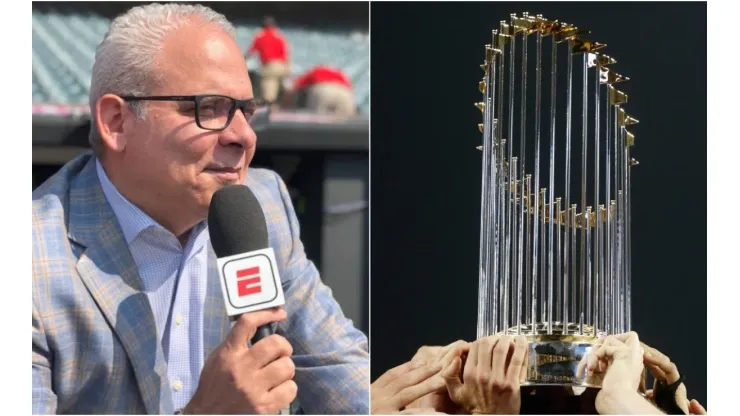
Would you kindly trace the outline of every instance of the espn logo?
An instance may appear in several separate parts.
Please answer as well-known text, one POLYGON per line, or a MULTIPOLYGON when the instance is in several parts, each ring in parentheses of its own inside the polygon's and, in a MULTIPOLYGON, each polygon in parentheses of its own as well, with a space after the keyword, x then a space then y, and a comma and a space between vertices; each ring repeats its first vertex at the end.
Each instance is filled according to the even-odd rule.
POLYGON ((237 293, 238 297, 244 297, 250 295, 261 293, 262 290, 259 265, 258 266, 248 268, 239 270, 236 271, 237 285, 237 293))

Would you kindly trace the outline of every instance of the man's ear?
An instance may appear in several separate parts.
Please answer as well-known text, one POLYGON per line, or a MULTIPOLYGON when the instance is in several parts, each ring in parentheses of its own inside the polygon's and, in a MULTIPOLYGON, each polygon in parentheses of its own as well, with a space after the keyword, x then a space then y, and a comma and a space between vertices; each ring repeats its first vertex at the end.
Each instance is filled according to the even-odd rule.
POLYGON ((125 101, 116 95, 111 94, 107 94, 99 98, 95 106, 95 113, 96 127, 105 146, 109 150, 113 152, 122 152, 126 146, 126 136, 124 133, 124 120, 128 110, 125 101))

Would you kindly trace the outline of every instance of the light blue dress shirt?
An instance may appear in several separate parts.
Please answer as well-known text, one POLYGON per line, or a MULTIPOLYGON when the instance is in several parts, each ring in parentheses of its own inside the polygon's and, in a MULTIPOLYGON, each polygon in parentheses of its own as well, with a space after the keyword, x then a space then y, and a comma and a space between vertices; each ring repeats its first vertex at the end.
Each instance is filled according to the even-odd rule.
POLYGON ((206 294, 208 247, 210 243, 206 222, 199 223, 192 231, 184 248, 173 233, 167 230, 121 195, 108 178, 101 164, 97 160, 97 172, 106 198, 117 218, 138 270, 156 322, 158 341, 162 346, 168 365, 168 372, 174 408, 181 409, 189 402, 196 389, 203 364, 203 313, 206 294))

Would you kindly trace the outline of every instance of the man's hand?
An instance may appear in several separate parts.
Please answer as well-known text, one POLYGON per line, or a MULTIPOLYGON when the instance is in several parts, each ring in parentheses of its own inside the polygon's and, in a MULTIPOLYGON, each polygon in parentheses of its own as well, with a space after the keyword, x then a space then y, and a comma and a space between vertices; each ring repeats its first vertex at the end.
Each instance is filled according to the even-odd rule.
POLYGON ((385 414, 402 412, 410 403, 432 392, 444 387, 444 380, 437 375, 442 368, 441 362, 426 363, 421 361, 413 362, 409 361, 390 370, 379 377, 371 386, 371 414, 385 414))
MULTIPOLYGON (((421 363, 428 364, 434 362, 441 362, 442 368, 444 368, 451 364, 456 357, 461 357, 470 351, 471 343, 460 340, 443 347, 437 346, 425 346, 421 347, 411 361, 413 363, 421 363)), ((461 414, 464 410, 454 402, 450 398, 444 383, 441 388, 422 397, 416 400, 407 406, 407 410, 416 409, 420 411, 426 409, 422 414, 429 414, 429 411, 440 412, 443 414, 461 414)))
POLYGON ((458 356, 443 370, 442 374, 445 379, 450 396, 454 402, 462 406, 472 414, 518 414, 521 406, 520 383, 526 377, 528 350, 528 344, 525 336, 520 336, 513 339, 509 336, 489 336, 478 340, 473 343, 466 361, 461 382, 459 377, 462 366, 462 359, 458 356))
POLYGON ((602 389, 612 390, 623 389, 636 392, 640 385, 643 366, 643 350, 636 332, 608 336, 603 342, 595 347, 595 351, 585 357, 579 366, 579 375, 585 366, 589 372, 606 372, 602 384, 602 389))
POLYGON ((630 332, 624 334, 610 335, 589 355, 579 365, 579 371, 585 363, 589 372, 601 372, 606 371, 602 384, 602 388, 599 392, 596 399, 596 408, 599 414, 662 414, 662 412, 638 394, 643 368, 643 351, 637 333, 630 332))
POLYGON ((297 386, 293 379, 296 367, 291 359, 293 349, 284 337, 275 334, 261 340, 249 349, 248 344, 259 326, 287 319, 287 314, 281 307, 241 315, 223 343, 207 359, 201 374, 198 387, 191 401, 184 410, 184 414, 276 414, 291 403, 297 395, 297 386))
MULTIPOLYGON (((642 347, 644 350, 644 363, 655 380, 653 390, 649 390, 645 395, 654 401, 654 393, 660 381, 668 385, 673 384, 679 380, 680 374, 675 364, 665 355, 656 349, 642 343, 642 347)), ((693 414, 690 410, 690 402, 687 397, 687 391, 684 383, 681 383, 675 391, 675 401, 678 407, 686 414, 693 414)), ((696 402, 697 405, 702 409, 704 408, 696 402)))

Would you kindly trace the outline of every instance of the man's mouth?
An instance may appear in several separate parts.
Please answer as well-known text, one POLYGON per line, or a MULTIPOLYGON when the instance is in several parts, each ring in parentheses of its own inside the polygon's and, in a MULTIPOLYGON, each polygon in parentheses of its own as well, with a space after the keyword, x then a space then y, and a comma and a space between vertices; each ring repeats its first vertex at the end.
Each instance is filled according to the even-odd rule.
POLYGON ((232 167, 226 167, 210 166, 206 168, 206 171, 224 173, 238 173, 240 169, 232 167))
POLYGON ((222 180, 227 181, 234 181, 238 180, 239 176, 240 169, 233 167, 214 166, 210 166, 205 169, 205 173, 206 172, 213 175, 222 180))

